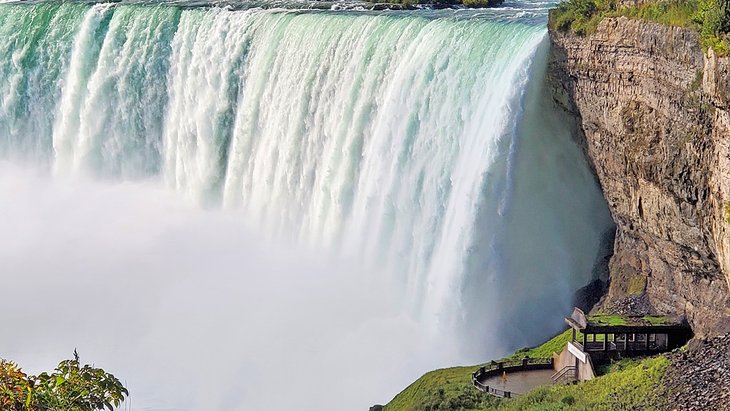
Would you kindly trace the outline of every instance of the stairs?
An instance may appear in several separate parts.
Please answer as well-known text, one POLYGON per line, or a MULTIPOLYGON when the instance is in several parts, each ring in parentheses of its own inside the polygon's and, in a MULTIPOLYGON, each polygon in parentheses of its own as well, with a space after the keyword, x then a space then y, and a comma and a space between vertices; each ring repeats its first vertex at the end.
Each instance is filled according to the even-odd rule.
POLYGON ((573 383, 577 381, 577 370, 575 366, 566 366, 552 375, 552 379, 555 384, 568 384, 573 383))

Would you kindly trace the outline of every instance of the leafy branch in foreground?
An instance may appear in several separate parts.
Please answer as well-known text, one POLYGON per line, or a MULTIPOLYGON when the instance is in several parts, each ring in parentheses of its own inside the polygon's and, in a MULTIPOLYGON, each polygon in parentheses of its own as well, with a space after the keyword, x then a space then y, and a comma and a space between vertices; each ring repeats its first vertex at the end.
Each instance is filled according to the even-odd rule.
POLYGON ((81 366, 78 355, 75 350, 73 359, 61 361, 54 371, 50 373, 44 372, 37 376, 29 376, 23 372, 19 366, 11 361, 0 359, 0 409, 10 411, 58 411, 62 410, 75 411, 112 410, 120 405, 130 393, 116 377, 100 368, 96 368, 88 364, 81 366))

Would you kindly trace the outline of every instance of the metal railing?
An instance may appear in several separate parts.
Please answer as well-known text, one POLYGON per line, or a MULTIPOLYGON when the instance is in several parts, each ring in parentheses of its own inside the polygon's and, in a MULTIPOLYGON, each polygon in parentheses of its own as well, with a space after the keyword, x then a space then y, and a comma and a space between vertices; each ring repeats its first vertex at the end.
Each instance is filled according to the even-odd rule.
POLYGON ((475 387, 481 391, 501 398, 514 398, 520 395, 520 394, 509 391, 501 390, 482 383, 478 381, 474 381, 475 387))

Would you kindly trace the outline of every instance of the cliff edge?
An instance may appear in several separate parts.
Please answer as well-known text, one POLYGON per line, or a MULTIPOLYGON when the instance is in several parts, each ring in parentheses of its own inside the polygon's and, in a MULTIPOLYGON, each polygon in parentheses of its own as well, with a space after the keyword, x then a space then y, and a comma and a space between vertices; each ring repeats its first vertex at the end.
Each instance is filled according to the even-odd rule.
POLYGON ((552 47, 549 72, 556 102, 576 117, 584 134, 580 141, 598 177, 617 227, 613 256, 609 264, 609 291, 598 307, 602 311, 684 315, 698 337, 716 336, 730 331, 730 90, 730 59, 717 57, 712 51, 703 52, 697 34, 694 30, 621 17, 603 19, 591 35, 583 37, 550 29, 552 47))

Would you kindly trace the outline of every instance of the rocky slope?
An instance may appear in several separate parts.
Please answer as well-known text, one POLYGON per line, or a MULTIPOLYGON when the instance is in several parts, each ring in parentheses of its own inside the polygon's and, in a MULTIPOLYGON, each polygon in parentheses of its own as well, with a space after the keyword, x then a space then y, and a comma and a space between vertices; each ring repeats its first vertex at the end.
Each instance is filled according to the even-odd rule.
POLYGON ((610 288, 600 307, 609 311, 621 311, 629 307, 634 311, 685 315, 698 337, 720 335, 730 330, 730 110, 730 61, 702 51, 695 31, 624 18, 610 18, 602 20, 595 33, 585 38, 551 31, 552 47, 550 75, 556 101, 577 118, 585 137, 581 142, 597 174, 617 226, 613 257, 610 262, 610 288))
POLYGON ((730 354, 730 334, 704 340, 698 340, 691 342, 689 350, 670 353, 669 357, 672 363, 664 377, 664 383, 662 397, 666 402, 661 409, 686 410, 730 410, 730 354))

